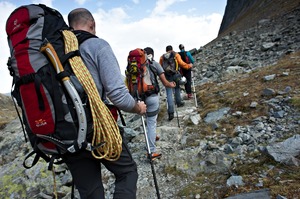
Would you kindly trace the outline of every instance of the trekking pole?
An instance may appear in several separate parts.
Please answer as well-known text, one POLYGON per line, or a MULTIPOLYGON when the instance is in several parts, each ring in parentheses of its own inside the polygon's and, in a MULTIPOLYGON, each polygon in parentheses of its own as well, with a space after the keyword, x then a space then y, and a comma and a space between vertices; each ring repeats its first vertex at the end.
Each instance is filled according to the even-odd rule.
MULTIPOLYGON (((151 152, 149 143, 148 138, 145 122, 143 114, 141 117, 145 139, 147 149, 148 157, 150 161, 151 168, 153 176, 153 178, 154 182, 157 195, 157 198, 160 199, 160 195, 157 181, 155 172, 152 158, 152 154, 151 152)), ((138 101, 140 101, 138 94, 137 95, 138 101)))
POLYGON ((194 96, 195 106, 198 107, 197 103, 196 90, 195 91, 194 77, 193 70, 191 70, 192 82, 193 86, 193 90, 194 96))
POLYGON ((141 116, 143 127, 144 132, 145 136, 146 143, 147 147, 148 157, 150 161, 152 173, 153 174, 153 178, 155 186, 157 197, 159 199, 160 199, 160 195, 157 181, 155 172, 152 158, 152 153, 151 153, 149 144, 148 139, 147 133, 145 125, 144 116, 141 116))
POLYGON ((177 108, 177 106, 175 94, 175 88, 171 88, 173 89, 174 99, 174 106, 176 114, 178 126, 180 128, 179 118, 177 108))

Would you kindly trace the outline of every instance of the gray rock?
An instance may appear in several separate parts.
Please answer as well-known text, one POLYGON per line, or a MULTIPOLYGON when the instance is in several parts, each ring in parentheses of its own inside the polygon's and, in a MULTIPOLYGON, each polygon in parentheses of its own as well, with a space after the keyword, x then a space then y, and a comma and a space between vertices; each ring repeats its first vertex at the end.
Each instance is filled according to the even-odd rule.
POLYGON ((242 176, 232 176, 228 179, 227 180, 227 186, 237 186, 235 187, 243 186, 244 184, 242 176))
POLYGON ((261 189, 263 190, 252 191, 248 193, 238 194, 234 196, 231 196, 224 199, 271 199, 270 195, 270 191, 267 189, 261 189))
POLYGON ((275 161, 282 162, 280 163, 285 163, 289 165, 294 165, 299 166, 300 164, 299 160, 295 157, 298 156, 300 153, 300 135, 293 135, 295 136, 289 138, 282 142, 273 144, 266 147, 267 153, 273 157, 275 161))
POLYGON ((224 107, 226 108, 222 108, 218 110, 207 114, 207 115, 204 119, 205 122, 208 123, 212 123, 217 121, 221 119, 227 114, 230 109, 229 107, 224 107))

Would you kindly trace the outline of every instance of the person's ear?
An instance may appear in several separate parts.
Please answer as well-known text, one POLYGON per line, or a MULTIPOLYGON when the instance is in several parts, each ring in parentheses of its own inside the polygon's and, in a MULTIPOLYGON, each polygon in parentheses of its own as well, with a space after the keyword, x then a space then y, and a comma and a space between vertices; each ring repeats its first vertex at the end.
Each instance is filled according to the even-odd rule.
POLYGON ((91 31, 88 31, 95 35, 96 34, 96 30, 95 25, 96 27, 95 22, 96 21, 93 21, 89 23, 89 30, 91 31))

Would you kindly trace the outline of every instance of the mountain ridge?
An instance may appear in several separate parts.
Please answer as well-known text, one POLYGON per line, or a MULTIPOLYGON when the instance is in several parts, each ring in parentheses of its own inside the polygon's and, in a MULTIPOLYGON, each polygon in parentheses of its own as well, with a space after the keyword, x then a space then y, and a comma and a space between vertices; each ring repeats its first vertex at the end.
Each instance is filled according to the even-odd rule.
POLYGON ((224 14, 219 31, 218 37, 227 34, 231 31, 240 31, 251 28, 257 24, 259 20, 266 19, 270 19, 282 16, 292 11, 296 8, 299 8, 300 4, 300 0, 251 0, 253 1, 243 0, 236 1, 234 0, 228 0, 227 3, 224 14))

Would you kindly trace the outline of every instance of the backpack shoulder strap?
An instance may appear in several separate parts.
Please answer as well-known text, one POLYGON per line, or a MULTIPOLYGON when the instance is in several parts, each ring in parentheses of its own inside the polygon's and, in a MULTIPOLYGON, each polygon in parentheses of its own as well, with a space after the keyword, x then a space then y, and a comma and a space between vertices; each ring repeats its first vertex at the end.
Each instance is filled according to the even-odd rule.
POLYGON ((154 70, 154 65, 152 61, 150 60, 148 60, 149 64, 149 67, 150 71, 156 75, 156 72, 154 70))
POLYGON ((182 60, 185 62, 187 62, 187 51, 183 51, 179 52, 180 55, 182 60))
MULTIPOLYGON (((74 33, 78 41, 78 45, 82 44, 84 41, 90 38, 98 38, 97 36, 90 33, 86 31, 80 30, 73 30, 72 32, 74 33)), ((72 51, 66 54, 60 58, 63 65, 72 57, 75 56, 80 56, 79 49, 78 49, 74 51, 72 51)))
POLYGON ((150 71, 151 80, 155 87, 155 93, 159 93, 160 91, 159 82, 158 84, 157 75, 158 77, 157 70, 156 71, 155 67, 152 61, 149 60, 149 68, 151 72, 150 71))
POLYGON ((185 51, 183 51, 179 52, 179 53, 182 59, 184 59, 185 55, 186 57, 185 51))
POLYGON ((171 57, 175 58, 176 52, 172 51, 171 52, 171 57))
POLYGON ((179 71, 180 67, 179 69, 177 58, 176 60, 176 53, 177 52, 173 51, 171 53, 173 60, 174 58, 175 66, 175 70, 178 71, 179 71))
POLYGON ((76 36, 78 40, 79 45, 81 44, 86 40, 90 38, 98 38, 97 36, 86 31, 80 30, 74 30, 73 32, 76 36))

